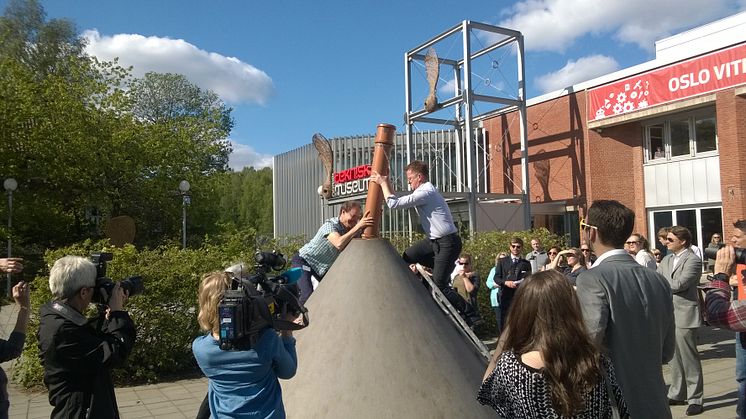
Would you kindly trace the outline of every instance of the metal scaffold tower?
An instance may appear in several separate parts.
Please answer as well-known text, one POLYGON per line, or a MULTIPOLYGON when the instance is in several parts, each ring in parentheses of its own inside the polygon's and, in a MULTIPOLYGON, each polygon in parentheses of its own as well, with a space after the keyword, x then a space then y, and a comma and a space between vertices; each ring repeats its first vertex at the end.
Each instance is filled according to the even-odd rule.
MULTIPOLYGON (((479 164, 478 151, 486 142, 477 140, 484 120, 500 115, 517 111, 520 127, 521 191, 518 196, 522 202, 525 227, 530 228, 530 198, 529 191, 524 42, 522 34, 514 30, 466 20, 405 53, 405 91, 406 157, 407 164, 414 159, 413 139, 420 123, 453 128, 459 138, 456 145, 456 164, 451 168, 457 180, 457 187, 452 196, 467 199, 469 208, 469 229, 472 234, 475 230, 477 213, 476 208, 478 199, 495 198, 495 194, 489 193, 488 176, 476 171, 488 171, 488 164, 479 164), (448 99, 438 102, 434 95, 445 90, 446 94, 454 93, 448 99), (413 98, 425 98, 425 106, 413 108, 413 98), (452 76, 441 77, 439 70, 443 65, 450 69, 452 76), (436 90, 438 81, 444 81, 446 89, 436 90), (425 77, 412 78, 416 70, 425 77), (479 83, 475 85, 474 78, 479 79, 479 83)), ((485 149, 480 153, 490 153, 485 149)))

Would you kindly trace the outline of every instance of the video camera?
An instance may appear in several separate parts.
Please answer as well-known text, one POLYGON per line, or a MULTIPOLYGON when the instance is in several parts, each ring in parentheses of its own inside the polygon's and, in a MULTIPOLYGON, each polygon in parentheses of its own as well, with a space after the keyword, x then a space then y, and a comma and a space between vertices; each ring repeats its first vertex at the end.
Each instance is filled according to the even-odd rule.
MULTIPOLYGON (((106 276, 107 262, 113 260, 113 254, 108 252, 91 253, 90 259, 96 267, 96 271, 95 292, 92 299, 93 303, 107 305, 112 294, 115 284, 111 279, 106 276)), ((143 280, 141 276, 131 276, 126 279, 119 282, 120 286, 127 293, 129 297, 135 296, 141 294, 144 290, 143 280)))
POLYGON ((272 270, 279 271, 285 266, 286 262, 282 254, 275 252, 259 252, 255 254, 254 274, 248 276, 244 270, 244 264, 240 263, 225 270, 232 278, 231 289, 225 291, 218 308, 219 332, 220 336, 219 343, 221 350, 246 350, 254 346, 261 332, 268 328, 279 330, 300 330, 308 325, 307 309, 299 302, 296 283, 301 273, 301 268, 294 268, 274 277, 266 275, 272 270), (302 315, 303 321, 300 325, 288 319, 289 315, 296 318, 302 315))
MULTIPOLYGON (((746 264, 746 249, 742 248, 734 248, 735 254, 735 263, 740 264, 746 264)), ((717 251, 718 253, 719 248, 708 248, 710 247, 704 249, 704 253, 706 258, 711 259, 716 259, 717 251)))

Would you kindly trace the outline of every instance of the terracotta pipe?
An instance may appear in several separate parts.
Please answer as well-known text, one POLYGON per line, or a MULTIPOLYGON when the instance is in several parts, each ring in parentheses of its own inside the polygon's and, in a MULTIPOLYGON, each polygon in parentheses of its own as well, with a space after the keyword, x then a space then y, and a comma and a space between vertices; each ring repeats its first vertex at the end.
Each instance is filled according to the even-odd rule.
MULTIPOLYGON (((389 154, 394 144, 394 136, 396 127, 389 124, 379 124, 377 130, 374 142, 374 149, 373 160, 371 169, 383 176, 389 176, 389 154)), ((373 225, 366 228, 363 232, 362 237, 366 239, 376 238, 380 237, 380 230, 382 214, 383 195, 381 186, 374 182, 369 182, 365 208, 365 213, 373 215, 373 225)))

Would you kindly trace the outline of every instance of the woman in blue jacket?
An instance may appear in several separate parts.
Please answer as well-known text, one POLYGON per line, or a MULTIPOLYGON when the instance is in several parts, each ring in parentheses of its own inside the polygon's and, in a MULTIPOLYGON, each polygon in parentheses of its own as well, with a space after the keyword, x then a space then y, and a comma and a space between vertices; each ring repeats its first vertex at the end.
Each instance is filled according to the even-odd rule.
POLYGON ((502 327, 501 311, 499 305, 501 287, 495 281, 496 267, 500 259, 507 256, 506 252, 501 252, 495 259, 495 266, 492 267, 488 275, 486 283, 487 287, 490 291, 490 302, 496 317, 496 326, 498 335, 501 333, 502 327))
POLYGON ((230 288, 232 278, 224 272, 213 272, 205 275, 200 285, 198 321, 202 329, 208 333, 195 339, 192 345, 194 355, 202 371, 209 378, 208 399, 210 411, 213 418, 239 418, 244 417, 274 419, 281 419, 286 417, 282 400, 281 388, 278 378, 289 379, 295 375, 297 367, 297 358, 294 339, 291 331, 278 331, 268 328, 261 332, 256 342, 251 349, 241 350, 222 350, 219 346, 218 306, 226 289, 230 288))

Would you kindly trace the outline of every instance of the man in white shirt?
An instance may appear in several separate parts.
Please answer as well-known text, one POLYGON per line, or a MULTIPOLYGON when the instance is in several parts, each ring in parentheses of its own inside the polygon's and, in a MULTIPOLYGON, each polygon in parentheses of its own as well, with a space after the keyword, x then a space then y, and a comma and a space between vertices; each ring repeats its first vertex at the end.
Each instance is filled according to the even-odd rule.
POLYGON ((380 185, 388 207, 392 209, 414 208, 418 215, 426 238, 414 244, 404 251, 403 258, 409 264, 417 263, 433 269, 432 279, 448 300, 465 318, 469 324, 479 320, 476 310, 471 310, 467 313, 468 308, 466 302, 450 285, 450 272, 462 249, 462 243, 453 220, 449 207, 442 196, 429 180, 429 169, 427 164, 421 161, 415 160, 406 166, 405 171, 408 182, 412 190, 410 194, 397 197, 388 177, 372 171, 370 180, 380 185))

